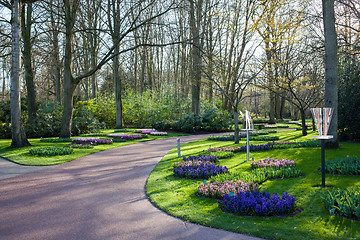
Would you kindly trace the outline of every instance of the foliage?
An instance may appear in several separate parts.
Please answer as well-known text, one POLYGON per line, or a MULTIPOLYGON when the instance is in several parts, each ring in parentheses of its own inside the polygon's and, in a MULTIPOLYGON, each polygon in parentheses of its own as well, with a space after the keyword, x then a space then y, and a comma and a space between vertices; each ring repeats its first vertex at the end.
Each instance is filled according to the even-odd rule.
POLYGON ((11 137, 11 124, 7 123, 1 123, 0 121, 0 139, 12 138, 11 137))
POLYGON ((350 156, 343 158, 339 158, 332 160, 327 160, 325 163, 325 172, 328 173, 332 174, 351 175, 360 175, 360 158, 357 156, 353 156, 351 157, 350 156))
POLYGON ((326 209, 328 210, 331 215, 337 214, 351 218, 355 218, 360 220, 360 187, 350 187, 346 189, 336 189, 334 188, 323 195, 321 195, 326 209))
POLYGON ((295 162, 291 160, 283 159, 272 159, 268 157, 262 160, 254 161, 251 163, 251 167, 254 168, 262 168, 273 167, 278 168, 282 167, 295 166, 295 162))
POLYGON ((38 148, 31 148, 29 152, 31 155, 46 156, 51 156, 64 155, 68 155, 73 153, 73 149, 66 147, 40 147, 38 148))
POLYGON ((192 113, 190 114, 186 114, 180 117, 177 122, 173 123, 173 129, 178 131, 191 133, 201 131, 205 131, 210 132, 228 129, 230 124, 230 118, 228 114, 224 114, 218 109, 209 109, 202 114, 198 116, 192 113))
POLYGON ((51 143, 57 143, 68 142, 72 142, 72 139, 68 138, 42 138, 41 137, 40 142, 51 143))
POLYGON ((115 107, 115 103, 114 96, 110 94, 111 95, 100 95, 95 98, 90 100, 86 102, 80 102, 85 105, 88 110, 92 112, 92 113, 99 122, 104 123, 105 123, 107 128, 114 128, 116 123, 115 112, 116 112, 115 107))
POLYGON ((339 137, 344 140, 360 141, 360 111, 358 110, 360 105, 360 65, 359 61, 351 57, 347 57, 340 65, 339 70, 338 99, 338 119, 339 137))
POLYGON ((79 102, 75 105, 74 109, 72 125, 72 134, 77 135, 84 133, 90 133, 97 132, 101 129, 103 129, 107 126, 103 123, 99 122, 99 120, 95 118, 92 112, 91 112, 86 105, 88 104, 83 102, 79 102))
MULTIPOLYGON (((251 182, 247 182, 240 180, 232 181, 234 180, 228 181, 227 180, 222 182, 214 181, 216 182, 204 181, 198 188, 199 193, 207 197, 215 198, 219 199, 223 198, 225 194, 233 193, 235 195, 239 194, 241 192, 253 192, 253 191, 258 189, 259 185, 256 183, 251 182)), ((220 174, 223 175, 225 174, 220 174)))
POLYGON ((202 179, 207 179, 212 176, 219 174, 228 172, 228 171, 227 167, 223 166, 215 166, 214 164, 206 162, 198 161, 185 161, 174 165, 174 167, 173 172, 175 177, 185 178, 202 179))
POLYGON ((233 152, 225 151, 218 151, 214 153, 213 154, 219 159, 224 159, 229 158, 234 156, 234 153, 233 152))
POLYGON ((295 197, 288 195, 286 191, 280 198, 275 191, 272 195, 267 192, 253 191, 255 192, 241 192, 237 195, 233 196, 226 194, 223 199, 218 201, 220 208, 226 211, 245 216, 267 216, 282 215, 292 213, 295 211, 296 207, 295 197))
POLYGON ((89 149, 94 148, 94 145, 88 144, 69 144, 65 146, 68 147, 82 149, 89 149))

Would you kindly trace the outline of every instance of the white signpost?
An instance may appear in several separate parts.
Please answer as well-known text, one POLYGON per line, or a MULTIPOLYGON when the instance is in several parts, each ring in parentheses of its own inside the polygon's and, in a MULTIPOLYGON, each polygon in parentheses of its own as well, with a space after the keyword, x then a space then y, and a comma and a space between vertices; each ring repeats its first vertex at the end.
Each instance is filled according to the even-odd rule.
MULTIPOLYGON (((247 161, 249 161, 249 131, 254 129, 253 125, 253 121, 250 116, 250 112, 246 110, 245 112, 245 129, 241 129, 246 131, 247 139, 247 161)), ((240 112, 243 118, 244 118, 244 117, 242 113, 243 112, 240 112)))
POLYGON ((333 110, 333 108, 311 108, 311 111, 319 134, 318 136, 314 136, 313 138, 321 140, 321 161, 322 165, 321 169, 322 175, 322 187, 325 187, 325 141, 333 138, 333 136, 331 135, 327 135, 328 131, 331 121, 333 110))

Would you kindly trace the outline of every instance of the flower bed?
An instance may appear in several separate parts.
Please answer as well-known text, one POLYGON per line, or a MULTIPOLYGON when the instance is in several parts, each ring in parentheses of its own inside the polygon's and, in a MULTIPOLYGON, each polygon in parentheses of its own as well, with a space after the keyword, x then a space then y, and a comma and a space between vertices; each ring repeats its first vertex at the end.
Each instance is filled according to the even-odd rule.
POLYGON ((207 179, 212 176, 223 173, 227 173, 228 171, 227 167, 225 166, 216 166, 213 164, 207 162, 199 161, 186 161, 182 162, 176 163, 175 162, 173 172, 175 177, 185 178, 202 179, 207 179))
POLYGON ((165 136, 169 134, 166 132, 160 132, 156 131, 154 132, 150 132, 150 135, 159 136, 165 136))
POLYGON ((325 163, 325 172, 328 173, 332 174, 351 175, 360 175, 360 158, 357 156, 353 156, 351 157, 349 156, 345 158, 340 158, 333 160, 327 160, 325 163))
POLYGON ((134 135, 122 134, 108 134, 109 137, 113 137, 114 139, 119 138, 117 139, 132 140, 145 138, 148 136, 146 135, 142 135, 138 134, 134 135))
POLYGON ((296 199, 292 195, 288 195, 286 191, 280 198, 275 191, 272 195, 267 192, 253 191, 255 192, 241 192, 234 196, 232 196, 225 194, 222 200, 218 200, 219 207, 223 210, 227 212, 231 212, 239 215, 246 216, 268 216, 281 215, 293 213, 296 209, 296 199))
MULTIPOLYGON (((219 148, 219 147, 212 148, 208 148, 207 151, 210 152, 226 151, 235 152, 233 153, 242 152, 246 152, 246 146, 241 146, 237 147, 223 147, 219 148)), ((252 151, 265 151, 273 148, 271 144, 267 144, 255 145, 251 144, 249 147, 249 150, 252 151)))
POLYGON ((253 191, 258 189, 259 185, 259 184, 251 182, 245 182, 241 180, 234 181, 230 180, 232 181, 217 182, 219 181, 212 182, 206 181, 208 182, 203 182, 198 188, 199 193, 204 196, 209 197, 220 199, 226 194, 232 193, 236 195, 241 192, 253 192, 253 191))
POLYGON ((265 124, 264 127, 267 128, 287 128, 290 126, 286 125, 282 125, 278 124, 280 125, 269 124, 265 124))
POLYGON ((276 167, 274 168, 284 167, 295 166, 295 162, 291 160, 283 159, 272 159, 268 157, 268 158, 262 160, 254 161, 251 164, 252 169, 259 168, 276 167))
POLYGON ((333 189, 325 194, 320 196, 324 202, 325 207, 331 215, 338 214, 346 217, 353 218, 360 220, 360 187, 356 188, 357 187, 351 187, 344 190, 342 189, 333 189))
POLYGON ((104 144, 111 144, 113 143, 112 139, 107 139, 91 138, 76 138, 72 140, 72 144, 91 144, 95 145, 104 144))
POLYGON ((73 153, 73 149, 66 147, 42 147, 38 148, 34 148, 30 149, 29 153, 32 155, 45 156, 49 156, 64 155, 68 155, 73 153))
POLYGON ((212 162, 217 162, 217 157, 213 155, 207 155, 209 156, 203 155, 199 155, 197 156, 193 156, 185 157, 184 155, 183 160, 184 161, 195 161, 212 162))

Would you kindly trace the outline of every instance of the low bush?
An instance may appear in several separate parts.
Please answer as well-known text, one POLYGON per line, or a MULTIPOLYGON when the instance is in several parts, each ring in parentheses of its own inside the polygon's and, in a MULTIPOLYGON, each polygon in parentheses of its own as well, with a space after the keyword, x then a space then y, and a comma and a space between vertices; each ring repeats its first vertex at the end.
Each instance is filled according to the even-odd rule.
MULTIPOLYGON (((309 147, 321 147, 321 141, 316 141, 316 140, 314 141, 310 141, 298 142, 287 144, 274 144, 273 147, 275 149, 281 149, 292 148, 309 147)), ((268 144, 272 144, 270 141, 268 144)))
POLYGON ((253 141, 274 141, 279 140, 279 137, 277 136, 263 136, 259 137, 250 137, 250 140, 253 141))
POLYGON ((69 144, 65 146, 72 148, 85 149, 89 149, 94 148, 94 145, 88 144, 69 144))
POLYGON ((360 220, 360 188, 351 187, 344 190, 342 189, 333 189, 321 196, 324 202, 325 207, 331 215, 338 214, 350 218, 355 218, 360 220))
POLYGON ((334 159, 336 160, 327 160, 325 163, 325 172, 328 173, 332 174, 351 175, 360 175, 360 159, 358 156, 354 156, 350 157, 349 155, 349 157, 334 159))
POLYGON ((174 165, 174 167, 173 172, 175 177, 185 178, 200 179, 206 179, 210 178, 210 177, 218 174, 227 173, 228 171, 227 167, 225 166, 216 166, 213 164, 205 162, 197 161, 191 162, 193 161, 184 161, 186 162, 181 162, 174 165))
POLYGON ((204 196, 214 198, 220 199, 224 197, 225 194, 229 194, 232 193, 235 195, 239 194, 241 192, 253 192, 253 191, 258 189, 259 185, 259 184, 251 182, 247 182, 240 180, 235 180, 237 181, 230 180, 232 181, 226 181, 220 182, 216 181, 214 182, 204 181, 198 188, 199 193, 204 196))
POLYGON ((68 155, 73 153, 73 149, 66 147, 42 147, 38 148, 34 148, 30 149, 29 153, 32 155, 45 156, 49 156, 64 155, 68 155))
POLYGON ((267 192, 253 191, 255 192, 240 192, 238 195, 232 196, 225 194, 222 200, 218 200, 219 207, 224 211, 233 213, 244 216, 268 216, 281 215, 293 213, 296 209, 296 199, 292 195, 288 195, 286 191, 280 198, 275 191, 272 195, 267 192))
POLYGON ((272 159, 268 157, 262 160, 254 161, 250 164, 253 169, 258 168, 264 168, 273 167, 277 168, 284 167, 295 166, 295 162, 291 160, 285 159, 272 159))
POLYGON ((68 138, 42 138, 41 137, 40 142, 49 143, 59 143, 68 142, 72 142, 72 139, 68 138))
POLYGON ((0 139, 10 139, 11 137, 11 124, 9 123, 1 123, 0 121, 0 139))

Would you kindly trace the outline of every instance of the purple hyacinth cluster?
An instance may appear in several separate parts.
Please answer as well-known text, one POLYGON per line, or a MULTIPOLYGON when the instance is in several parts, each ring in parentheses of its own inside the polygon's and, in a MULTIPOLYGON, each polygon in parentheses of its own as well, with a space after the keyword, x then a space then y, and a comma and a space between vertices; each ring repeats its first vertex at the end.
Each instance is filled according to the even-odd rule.
POLYGON ((146 135, 131 135, 125 134, 121 134, 119 135, 113 135, 114 138, 117 138, 126 140, 130 140, 141 139, 147 137, 146 135))
POLYGON ((197 155, 199 156, 195 156, 183 157, 183 161, 196 161, 211 162, 215 162, 217 161, 217 157, 213 155, 207 155, 209 156, 201 155, 197 155))
POLYGON ((225 194, 223 199, 218 201, 219 206, 224 210, 241 215, 250 216, 267 216, 280 215, 292 213, 295 211, 296 207, 295 197, 285 192, 280 198, 275 191, 272 195, 267 192, 253 191, 255 192, 240 192, 238 195, 232 196, 225 194))
MULTIPOLYGON (((241 146, 239 147, 220 147, 210 148, 206 150, 209 152, 226 151, 230 151, 235 153, 240 152, 246 152, 246 146, 241 146)), ((272 145, 268 144, 264 144, 256 145, 251 144, 249 147, 249 150, 252 151, 265 151, 272 148, 272 145)))
POLYGON ((113 143, 112 139, 107 139, 91 138, 76 138, 72 140, 72 144, 91 144, 95 145, 102 144, 111 144, 113 143))
POLYGON ((187 161, 183 162, 177 163, 174 166, 173 172, 175 177, 186 178, 203 179, 207 179, 213 176, 223 173, 227 173, 228 171, 227 167, 225 166, 215 166, 214 164, 206 162, 198 161, 187 161))
POLYGON ((272 159, 268 157, 268 158, 262 160, 254 161, 251 163, 251 167, 254 168, 260 168, 277 167, 275 168, 286 167, 295 166, 295 162, 293 160, 283 159, 272 159))

